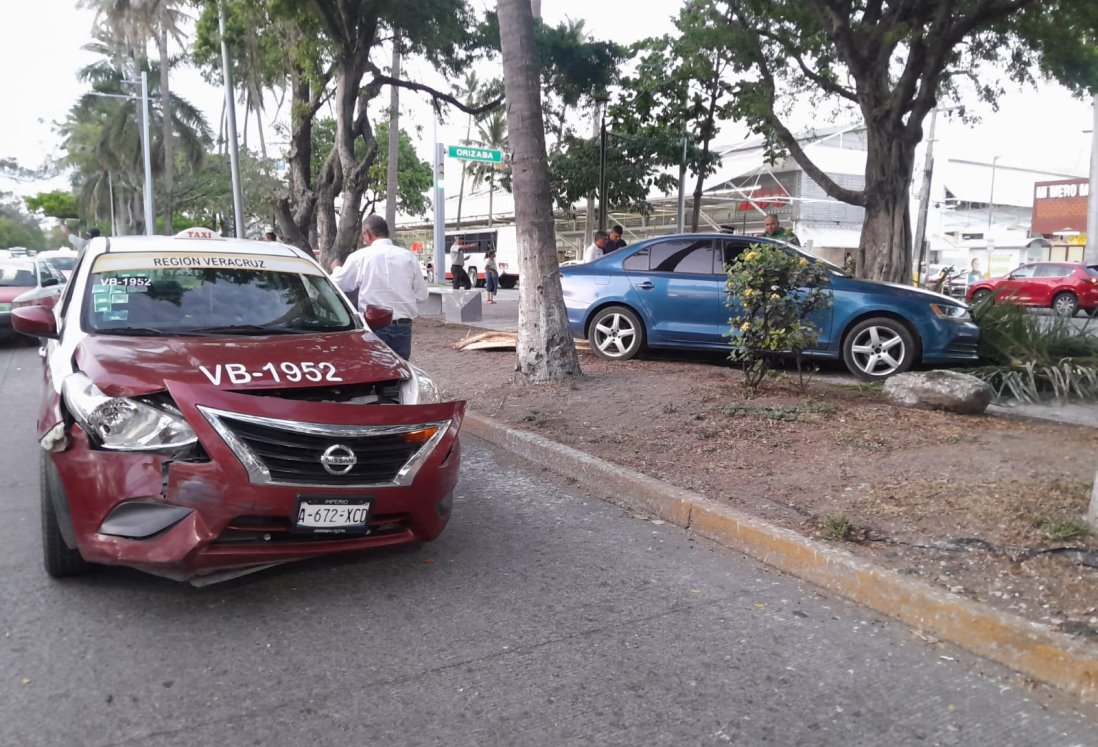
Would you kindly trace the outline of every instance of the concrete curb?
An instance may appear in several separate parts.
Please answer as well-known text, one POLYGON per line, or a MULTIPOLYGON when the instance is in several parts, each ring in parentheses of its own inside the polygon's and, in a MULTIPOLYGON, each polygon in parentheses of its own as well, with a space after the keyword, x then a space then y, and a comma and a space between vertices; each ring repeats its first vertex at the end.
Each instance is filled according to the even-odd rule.
POLYGON ((575 481, 603 500, 668 521, 854 601, 1025 674, 1068 691, 1088 701, 1098 703, 1098 647, 1087 646, 1044 626, 966 599, 861 560, 846 551, 772 525, 696 494, 601 460, 531 433, 512 429, 479 413, 467 411, 462 430, 575 481))

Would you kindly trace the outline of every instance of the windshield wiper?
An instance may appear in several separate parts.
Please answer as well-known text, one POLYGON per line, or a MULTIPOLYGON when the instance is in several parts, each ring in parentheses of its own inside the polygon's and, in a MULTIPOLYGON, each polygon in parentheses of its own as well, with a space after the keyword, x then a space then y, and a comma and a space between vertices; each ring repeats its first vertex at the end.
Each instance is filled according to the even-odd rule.
POLYGON ((200 335, 208 334, 215 335, 252 335, 301 334, 303 330, 280 324, 265 325, 247 324, 229 325, 188 329, 179 334, 200 335))
POLYGON ((131 336, 169 336, 178 333, 159 329, 147 327, 123 327, 105 328, 96 330, 99 334, 108 335, 131 336))

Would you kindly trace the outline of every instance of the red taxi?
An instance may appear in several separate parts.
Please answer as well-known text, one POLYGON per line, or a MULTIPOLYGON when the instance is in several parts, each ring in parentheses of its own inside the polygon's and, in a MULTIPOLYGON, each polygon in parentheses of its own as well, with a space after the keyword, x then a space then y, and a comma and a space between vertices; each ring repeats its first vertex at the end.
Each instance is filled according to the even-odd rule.
POLYGON ((37 434, 41 445, 41 508, 46 571, 56 577, 79 574, 90 564, 116 564, 199 583, 311 556, 436 539, 447 524, 460 464, 459 430, 465 402, 444 402, 430 376, 396 355, 369 330, 389 324, 391 311, 371 306, 363 320, 309 254, 282 244, 221 238, 206 230, 188 229, 175 237, 95 238, 83 252, 66 293, 53 311, 37 305, 12 312, 16 331, 48 339, 37 434))

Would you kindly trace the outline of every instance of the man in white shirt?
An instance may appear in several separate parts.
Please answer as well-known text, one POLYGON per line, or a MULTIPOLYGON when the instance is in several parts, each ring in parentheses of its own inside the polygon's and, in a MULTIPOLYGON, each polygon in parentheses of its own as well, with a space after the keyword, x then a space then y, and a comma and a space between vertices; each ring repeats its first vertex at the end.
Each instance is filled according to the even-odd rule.
POLYGON ((609 238, 607 232, 600 230, 595 233, 593 242, 585 251, 583 257, 583 262, 588 263, 593 261, 603 255, 609 238))
POLYGON ((363 239, 366 246, 350 254, 343 265, 336 259, 332 264, 332 281, 347 293, 357 291, 359 310, 364 312, 368 304, 392 309, 393 320, 389 326, 373 332, 405 360, 410 359, 412 335, 412 322, 418 313, 418 303, 428 298, 428 289, 418 262, 410 251, 394 245, 389 237, 389 228, 385 219, 377 215, 369 215, 363 223, 363 239))
POLYGON ((465 243, 463 236, 457 236, 451 247, 449 259, 451 268, 452 285, 453 289, 472 289, 471 280, 465 268, 466 258, 464 250, 474 245, 465 243))

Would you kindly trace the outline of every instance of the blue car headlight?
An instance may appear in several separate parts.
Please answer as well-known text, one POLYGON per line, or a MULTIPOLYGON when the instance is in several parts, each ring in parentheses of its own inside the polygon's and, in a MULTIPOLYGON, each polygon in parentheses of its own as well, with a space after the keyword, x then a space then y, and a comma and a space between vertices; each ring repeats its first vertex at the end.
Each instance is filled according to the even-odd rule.
POLYGON ((950 319, 960 321, 965 321, 970 319, 969 309, 965 306, 947 304, 931 303, 930 308, 937 317, 946 319, 950 319))

